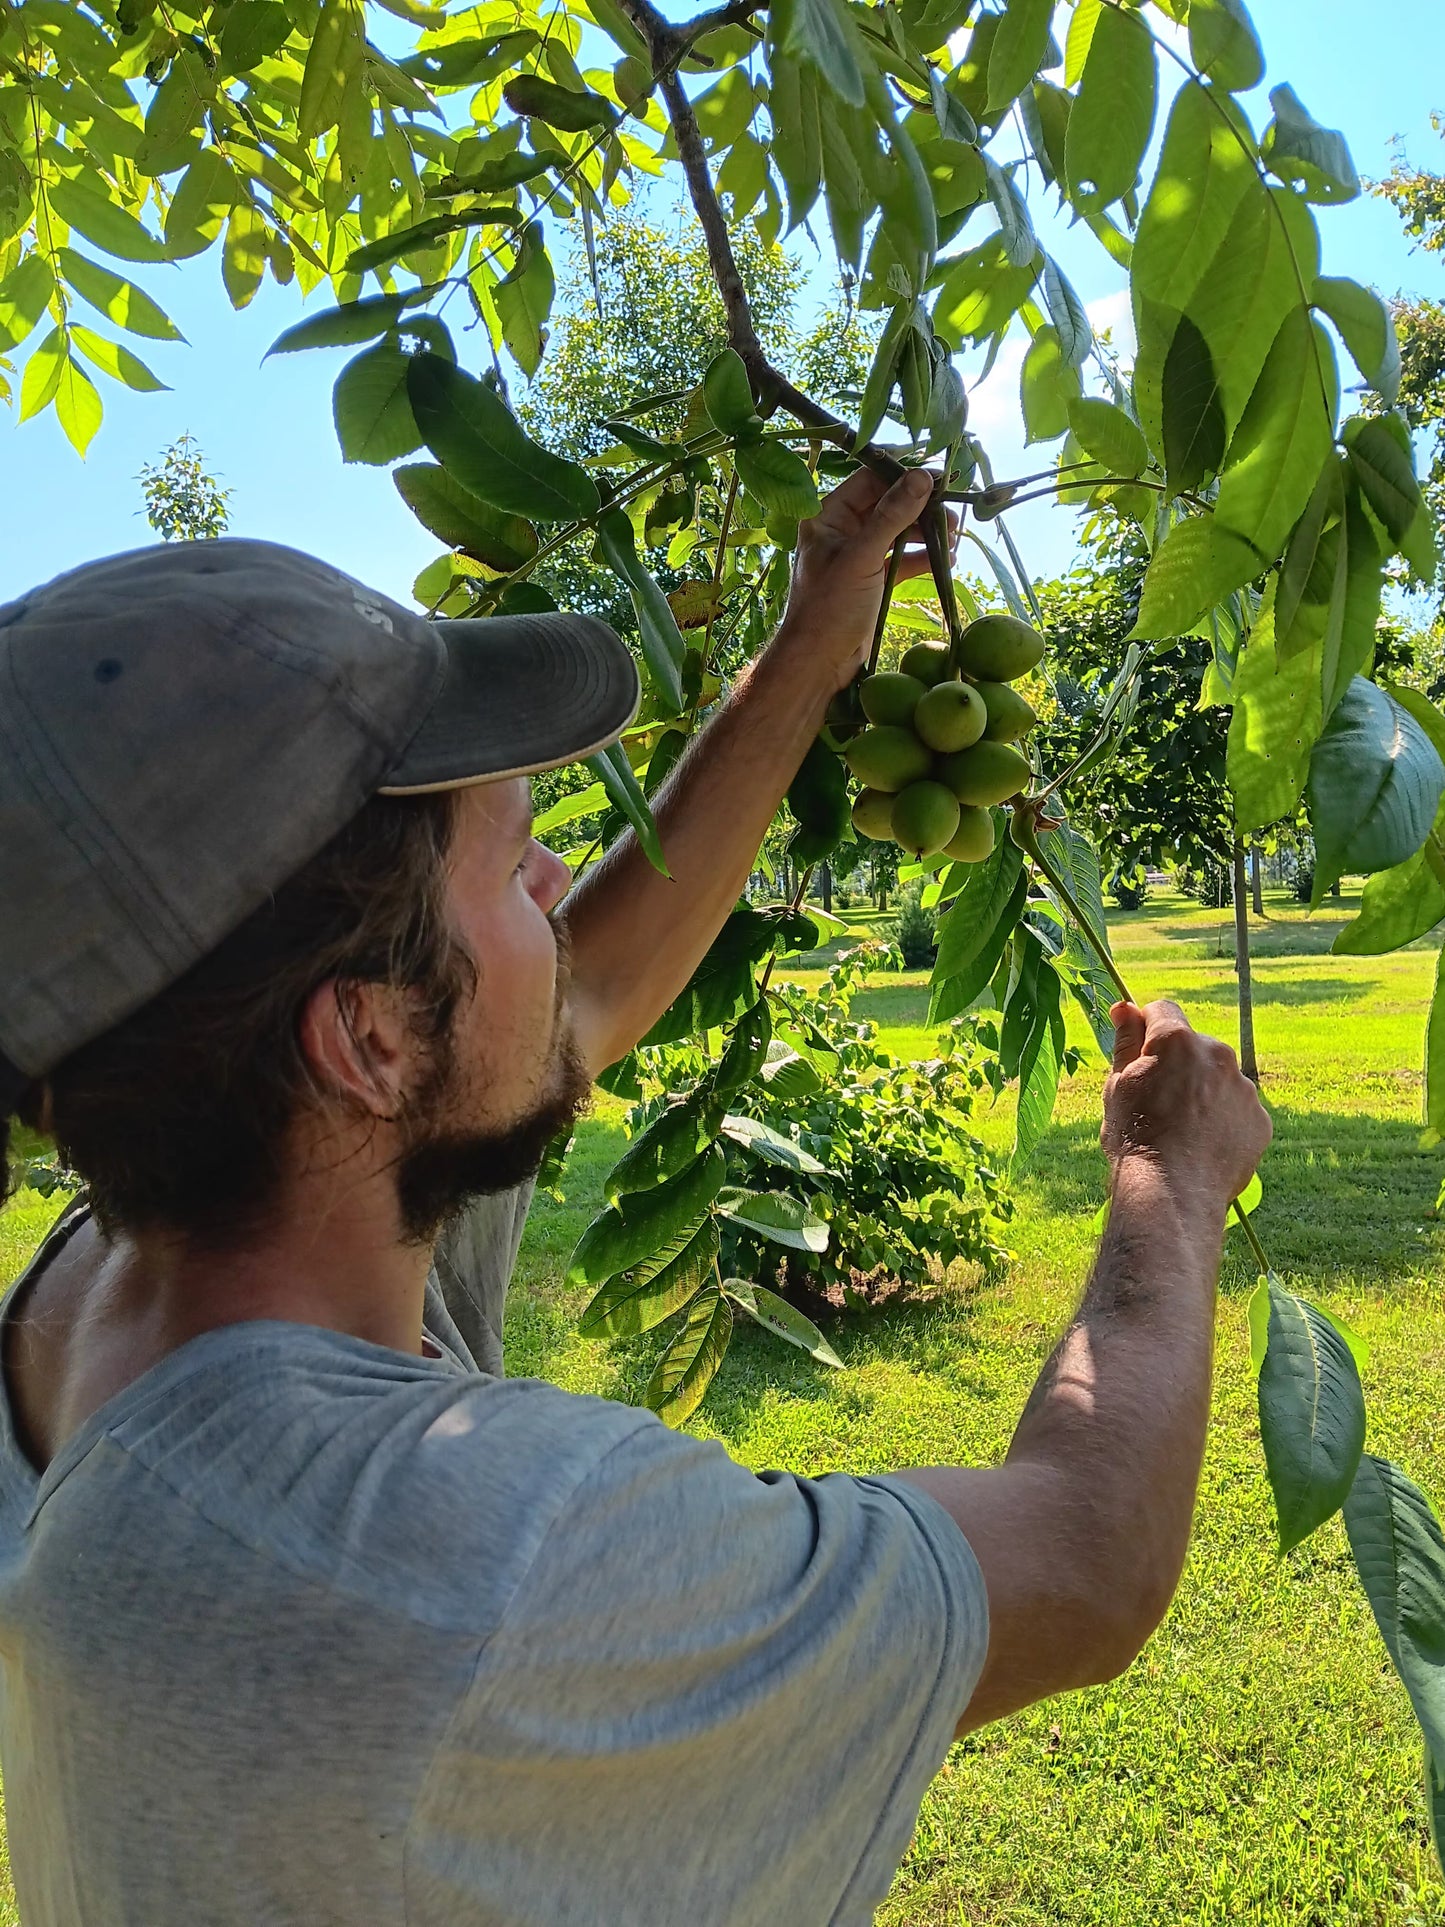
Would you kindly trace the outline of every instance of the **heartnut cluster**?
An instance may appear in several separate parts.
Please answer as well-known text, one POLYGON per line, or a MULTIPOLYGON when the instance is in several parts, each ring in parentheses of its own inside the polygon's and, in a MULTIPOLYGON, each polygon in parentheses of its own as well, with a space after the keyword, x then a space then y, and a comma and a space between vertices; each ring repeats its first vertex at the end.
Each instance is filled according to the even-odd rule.
POLYGON ((852 807, 852 823, 858 834, 876 840, 893 840, 916 858, 942 853, 957 863, 986 859, 994 846, 994 821, 989 809, 1024 789, 1030 777, 1028 761, 1015 745, 1037 721, 1031 705, 1009 684, 1036 666, 1045 653, 1045 639, 1027 624, 1009 615, 989 614, 971 623, 957 639, 957 674, 953 674, 946 646, 920 642, 905 652, 898 670, 873 674, 856 686, 856 698, 868 723, 842 750, 848 768, 864 787, 852 807))

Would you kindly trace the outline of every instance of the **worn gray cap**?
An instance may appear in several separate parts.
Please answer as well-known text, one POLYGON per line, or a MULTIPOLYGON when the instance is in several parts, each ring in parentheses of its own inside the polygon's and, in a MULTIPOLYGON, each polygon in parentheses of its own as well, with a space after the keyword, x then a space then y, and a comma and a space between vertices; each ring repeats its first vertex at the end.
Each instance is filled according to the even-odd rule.
POLYGON ((610 628, 589 616, 551 614, 430 622, 311 557, 273 543, 226 539, 156 546, 92 563, 0 608, 0 1116, 28 1082, 138 1009, 204 958, 377 794, 424 792, 537 772, 595 753, 615 740, 636 712, 640 684, 631 657, 610 628))

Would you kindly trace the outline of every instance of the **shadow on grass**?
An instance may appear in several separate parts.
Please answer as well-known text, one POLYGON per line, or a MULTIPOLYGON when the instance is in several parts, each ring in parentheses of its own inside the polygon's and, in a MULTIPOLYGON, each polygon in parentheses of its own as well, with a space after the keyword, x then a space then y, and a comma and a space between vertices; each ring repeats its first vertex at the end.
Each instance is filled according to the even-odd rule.
MULTIPOLYGON (((1383 992, 1386 987, 1381 979, 1353 976, 1314 976, 1283 980, 1267 976, 1255 978, 1252 985, 1254 1005, 1301 1005, 1359 1000, 1383 992)), ((1190 986, 1189 996, 1201 1001, 1232 1005, 1237 999, 1238 989, 1237 977, 1231 976, 1215 981, 1190 986)))

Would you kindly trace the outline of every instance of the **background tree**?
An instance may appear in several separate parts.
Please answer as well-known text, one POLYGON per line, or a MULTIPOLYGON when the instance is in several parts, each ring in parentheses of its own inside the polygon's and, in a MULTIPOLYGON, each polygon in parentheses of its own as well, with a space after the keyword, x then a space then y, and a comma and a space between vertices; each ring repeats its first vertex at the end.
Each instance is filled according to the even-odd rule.
POLYGON ((144 465, 139 475, 147 523, 166 541, 214 538, 225 534, 230 520, 229 502, 231 491, 221 487, 217 479, 206 470, 203 453, 193 437, 185 432, 155 462, 144 465))

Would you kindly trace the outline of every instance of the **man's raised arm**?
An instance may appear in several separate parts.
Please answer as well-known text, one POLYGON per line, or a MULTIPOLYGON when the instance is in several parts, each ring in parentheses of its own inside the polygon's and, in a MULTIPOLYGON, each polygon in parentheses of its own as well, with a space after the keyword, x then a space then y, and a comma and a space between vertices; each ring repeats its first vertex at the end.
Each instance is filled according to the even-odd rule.
MULTIPOLYGON (((573 999, 579 1043, 594 1074, 624 1055, 685 986, 742 892, 775 811, 821 725, 828 702, 866 659, 882 594, 890 548, 928 501, 929 479, 915 471, 889 488, 861 469, 829 496, 818 516, 802 525, 787 613, 775 637, 665 782, 653 806, 671 879, 655 871, 630 832, 577 885, 565 904, 572 949, 573 999)), ((921 553, 910 552, 899 573, 905 578, 927 565, 921 553)))
POLYGON ((993 1469, 927 1468, 901 1474, 939 1499, 964 1532, 982 1569, 989 1601, 990 1635, 987 1662, 959 1727, 968 1730, 1056 1692, 1108 1679, 1128 1666, 1164 1614, 1183 1568, 1205 1438, 1210 1392, 1215 1291, 1228 1207, 1247 1182, 1272 1135, 1270 1120, 1226 1044, 1195 1034, 1174 1004, 1156 1002, 1145 1011, 1117 1005, 1115 1069, 1105 1088, 1103 1146, 1113 1168, 1109 1220, 1081 1307, 1034 1387, 1003 1464, 993 1469))

